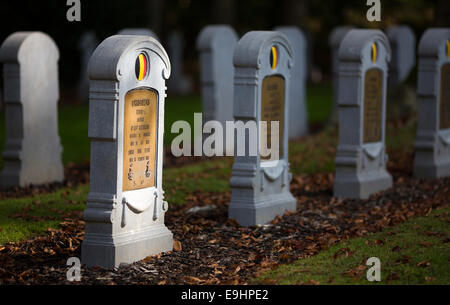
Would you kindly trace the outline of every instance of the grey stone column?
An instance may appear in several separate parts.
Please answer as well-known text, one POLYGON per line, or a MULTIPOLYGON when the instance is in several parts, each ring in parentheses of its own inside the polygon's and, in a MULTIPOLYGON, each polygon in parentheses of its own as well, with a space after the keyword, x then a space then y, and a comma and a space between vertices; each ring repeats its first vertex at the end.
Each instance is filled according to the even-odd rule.
POLYGON ((169 78, 171 69, 169 59, 164 49, 156 39, 148 36, 124 35, 115 35, 104 40, 94 52, 89 63, 90 92, 89 117, 89 136, 91 144, 91 167, 90 190, 87 200, 87 206, 83 216, 86 221, 86 232, 82 246, 82 262, 89 266, 117 267, 122 263, 130 263, 144 258, 149 255, 172 250, 172 234, 164 224, 164 215, 168 208, 168 204, 164 199, 162 181, 165 90, 165 82, 169 78))
POLYGON ((23 187, 32 184, 39 184, 63 181, 64 172, 61 160, 62 149, 58 132, 58 117, 57 104, 59 97, 58 62, 59 58, 59 52, 55 43, 47 34, 40 32, 16 32, 8 37, 3 43, 0 49, 0 60, 3 64, 4 94, 6 130, 6 139, 3 153, 4 167, 0 175, 0 187, 5 188, 17 186, 23 187))
POLYGON ((418 125, 415 145, 414 176, 424 178, 436 178, 450 176, 450 28, 433 28, 427 30, 423 35, 419 44, 418 91, 418 125))
POLYGON ((386 170, 387 156, 385 152, 386 88, 387 90, 388 66, 390 59, 391 51, 387 37, 380 30, 351 30, 344 38, 339 49, 339 82, 338 86, 339 124, 339 142, 335 161, 336 167, 336 172, 334 184, 334 197, 366 199, 373 193, 390 188, 392 184, 392 177, 386 170))
POLYGON ((333 102, 331 118, 331 123, 338 123, 338 84, 339 70, 338 63, 339 65, 338 54, 340 45, 345 35, 351 30, 355 28, 351 26, 340 26, 334 28, 330 34, 328 42, 330 47, 331 61, 332 82, 333 102))

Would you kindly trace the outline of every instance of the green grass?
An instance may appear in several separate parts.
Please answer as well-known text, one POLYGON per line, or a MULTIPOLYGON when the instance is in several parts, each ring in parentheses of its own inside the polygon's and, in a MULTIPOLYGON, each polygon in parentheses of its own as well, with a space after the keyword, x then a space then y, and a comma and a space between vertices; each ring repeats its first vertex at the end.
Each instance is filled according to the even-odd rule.
POLYGON ((288 265, 284 265, 263 274, 253 282, 258 283, 291 284, 313 283, 330 284, 450 284, 450 270, 449 266, 450 254, 450 245, 448 241, 450 229, 450 207, 434 211, 427 217, 412 218, 404 223, 377 233, 371 234, 363 238, 350 239, 335 245, 310 258, 302 259, 288 265), (366 278, 366 273, 368 268, 365 264, 369 257, 378 257, 381 262, 381 282, 369 282, 366 278))
MULTIPOLYGON (((33 236, 44 234, 49 227, 57 228, 59 223, 66 217, 71 217, 70 213, 74 211, 84 211, 86 200, 89 190, 89 185, 83 185, 75 188, 63 188, 53 193, 43 194, 39 196, 0 200, 0 245, 9 242, 25 240, 33 236)), ((232 158, 221 158, 177 168, 170 168, 165 170, 163 176, 165 199, 171 204, 184 204, 189 196, 198 189, 204 192, 224 192, 229 189, 228 178, 231 173, 232 158)))
POLYGON ((330 118, 333 107, 332 96, 332 91, 331 84, 322 84, 318 85, 309 85, 307 88, 307 107, 309 118, 309 124, 320 124, 326 122, 330 118))
POLYGON ((39 195, 31 197, 4 200, 0 201, 0 243, 19 241, 27 239, 35 235, 39 235, 45 232, 49 227, 56 228, 61 221, 67 217, 71 217, 71 213, 78 211, 83 211, 85 207, 85 201, 88 189, 88 185, 85 185, 74 188, 69 188, 61 189, 53 193, 39 195))

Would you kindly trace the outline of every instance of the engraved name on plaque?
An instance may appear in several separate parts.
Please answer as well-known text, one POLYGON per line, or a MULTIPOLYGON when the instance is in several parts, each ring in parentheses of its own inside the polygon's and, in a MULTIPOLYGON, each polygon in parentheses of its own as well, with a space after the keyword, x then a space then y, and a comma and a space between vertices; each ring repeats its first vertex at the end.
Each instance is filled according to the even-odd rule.
MULTIPOLYGON (((267 121, 267 128, 262 128, 261 133, 261 145, 265 145, 266 142, 268 147, 272 147, 271 138, 272 140, 272 121, 279 121, 279 132, 278 137, 279 155, 281 159, 283 155, 283 147, 282 142, 283 138, 284 126, 285 81, 283 77, 279 75, 272 76, 269 76, 264 79, 262 84, 261 121, 267 121)), ((261 161, 268 160, 273 156, 267 155, 269 156, 261 156, 261 161)))
POLYGON ((381 70, 377 69, 371 69, 366 72, 364 86, 364 124, 363 141, 364 143, 377 142, 381 141, 381 127, 382 119, 381 115, 382 111, 382 74, 381 70))
POLYGON ((446 129, 450 128, 450 71, 450 64, 445 64, 441 70, 441 83, 440 106, 440 129, 446 129))
POLYGON ((156 139, 157 135, 157 92, 147 89, 136 89, 127 93, 125 99, 124 124, 124 147, 123 152, 124 156, 123 160, 124 164, 123 169, 123 191, 132 190, 155 186, 156 139))

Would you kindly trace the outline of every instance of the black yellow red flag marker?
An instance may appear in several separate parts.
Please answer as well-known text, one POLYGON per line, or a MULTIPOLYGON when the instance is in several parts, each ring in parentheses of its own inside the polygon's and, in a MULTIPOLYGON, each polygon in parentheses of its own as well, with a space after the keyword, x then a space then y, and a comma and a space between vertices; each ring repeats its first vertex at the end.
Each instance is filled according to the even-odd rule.
POLYGON ((140 81, 144 79, 147 73, 148 69, 148 60, 145 54, 144 53, 140 53, 136 59, 135 66, 135 68, 136 78, 140 81))
POLYGON ((277 48, 274 46, 273 45, 271 49, 270 60, 270 64, 272 69, 275 69, 277 66, 278 61, 278 57, 277 48))
POLYGON ((372 46, 372 53, 371 51, 372 58, 372 62, 375 63, 377 59, 377 47, 376 43, 373 43, 372 46))
POLYGON ((450 42, 448 39, 446 42, 446 54, 449 59, 450 57, 450 42))

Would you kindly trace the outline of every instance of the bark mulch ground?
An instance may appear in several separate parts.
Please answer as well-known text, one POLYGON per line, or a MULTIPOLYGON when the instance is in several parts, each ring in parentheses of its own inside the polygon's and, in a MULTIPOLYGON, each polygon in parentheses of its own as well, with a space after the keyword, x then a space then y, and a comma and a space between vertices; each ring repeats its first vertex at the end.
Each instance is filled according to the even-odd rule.
MULTIPOLYGON (((298 200, 298 210, 278 218, 268 225, 242 228, 226 217, 230 193, 217 194, 198 192, 187 198, 184 206, 171 206, 166 216, 166 223, 174 235, 174 251, 150 257, 130 265, 123 265, 118 270, 82 267, 81 284, 245 284, 262 272, 283 264, 313 255, 335 243, 347 238, 361 236, 398 224, 413 216, 426 215, 436 208, 447 206, 450 196, 450 178, 431 180, 419 180, 411 177, 412 154, 391 157, 389 168, 394 177, 394 188, 374 195, 368 200, 338 200, 332 197, 333 174, 323 174, 295 176, 291 184, 291 190, 298 200), (200 211, 188 212, 192 207, 203 207, 200 211)), ((24 242, 7 244, 0 248, 0 284, 62 284, 69 283, 66 279, 67 259, 73 256, 80 257, 80 246, 83 238, 84 222, 79 218, 67 218, 57 230, 49 229, 47 235, 24 242)))

